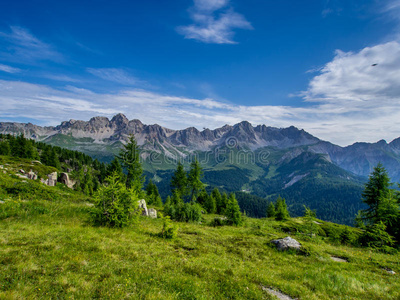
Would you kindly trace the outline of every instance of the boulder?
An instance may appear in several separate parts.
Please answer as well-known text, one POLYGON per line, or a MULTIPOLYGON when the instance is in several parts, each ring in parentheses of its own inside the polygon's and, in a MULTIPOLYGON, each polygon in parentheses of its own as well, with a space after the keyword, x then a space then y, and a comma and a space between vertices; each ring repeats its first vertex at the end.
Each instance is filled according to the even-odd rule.
POLYGON ((138 208, 142 210, 142 215, 145 216, 149 216, 147 207, 146 202, 144 199, 142 199, 138 201, 139 205, 139 207, 138 208))
POLYGON ((47 175, 48 176, 48 180, 47 185, 50 186, 55 186, 57 182, 57 172, 54 172, 47 175))
POLYGON ((301 246, 301 244, 296 240, 290 237, 287 237, 283 239, 272 240, 271 243, 275 244, 278 250, 281 251, 285 251, 291 249, 300 250, 301 246))
POLYGON ((48 185, 48 179, 45 179, 41 178, 40 180, 43 184, 48 185))
POLYGON ((148 209, 148 216, 151 218, 157 218, 157 210, 156 210, 152 208, 148 209))
POLYGON ((25 174, 25 171, 22 169, 21 169, 18 171, 22 174, 25 174))
POLYGON ((31 169, 30 172, 27 173, 27 175, 28 179, 35 180, 38 178, 37 174, 35 174, 31 169))
POLYGON ((69 178, 69 174, 67 173, 62 173, 60 174, 60 178, 59 180, 61 183, 66 185, 67 186, 72 189, 74 187, 75 181, 74 181, 69 178))

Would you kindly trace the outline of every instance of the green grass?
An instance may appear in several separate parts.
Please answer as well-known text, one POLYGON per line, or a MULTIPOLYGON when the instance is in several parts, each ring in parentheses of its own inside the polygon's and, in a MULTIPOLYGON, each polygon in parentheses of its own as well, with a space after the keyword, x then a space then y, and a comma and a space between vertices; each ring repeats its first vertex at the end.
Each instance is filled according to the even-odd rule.
MULTIPOLYGON (((4 194, 7 186, 17 186, 22 189, 20 194, 7 194, 0 206, 0 299, 226 299, 274 299, 261 289, 261 285, 278 289, 294 298, 307 299, 400 299, 400 254, 390 255, 374 252, 369 249, 332 244, 328 237, 311 238, 292 229, 301 229, 304 224, 302 219, 293 219, 283 223, 267 219, 247 219, 242 227, 211 227, 207 225, 215 216, 207 215, 201 224, 178 223, 179 229, 178 238, 174 240, 165 240, 157 236, 162 227, 162 220, 141 217, 139 223, 123 229, 92 227, 87 224, 90 200, 82 195, 59 186, 52 188, 33 182, 35 188, 28 193, 19 179, 0 173, 0 190, 4 194), (309 256, 293 253, 282 253, 270 246, 270 240, 287 236, 287 230, 293 231, 290 235, 300 241, 309 252, 309 256), (330 255, 347 258, 348 263, 339 263, 331 260, 330 255), (389 275, 383 268, 391 268, 397 275, 389 275)), ((321 227, 337 226, 324 222, 321 227)))

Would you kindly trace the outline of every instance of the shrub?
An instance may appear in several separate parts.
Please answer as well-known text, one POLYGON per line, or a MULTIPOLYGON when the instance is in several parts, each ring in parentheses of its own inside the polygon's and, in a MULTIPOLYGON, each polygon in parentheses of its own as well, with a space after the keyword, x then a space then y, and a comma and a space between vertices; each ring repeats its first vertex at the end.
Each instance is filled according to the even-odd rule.
POLYGON ((105 183, 94 195, 95 205, 91 212, 91 220, 95 226, 96 225, 114 227, 122 227, 126 226, 136 219, 139 213, 138 209, 138 198, 136 194, 133 190, 126 187, 125 183, 120 181, 118 174, 115 171, 112 175, 106 178, 105 183))
POLYGON ((388 250, 394 243, 393 237, 389 235, 386 231, 386 225, 382 222, 378 222, 378 223, 366 226, 366 229, 360 237, 359 241, 361 245, 373 248, 380 250, 388 251, 388 250))
POLYGON ((215 227, 224 226, 225 224, 225 222, 223 218, 219 217, 215 217, 210 223, 209 225, 215 227))
POLYGON ((175 239, 177 236, 178 231, 178 227, 176 225, 172 224, 171 220, 169 216, 165 216, 167 217, 163 217, 163 226, 162 230, 160 234, 160 237, 167 239, 175 239))

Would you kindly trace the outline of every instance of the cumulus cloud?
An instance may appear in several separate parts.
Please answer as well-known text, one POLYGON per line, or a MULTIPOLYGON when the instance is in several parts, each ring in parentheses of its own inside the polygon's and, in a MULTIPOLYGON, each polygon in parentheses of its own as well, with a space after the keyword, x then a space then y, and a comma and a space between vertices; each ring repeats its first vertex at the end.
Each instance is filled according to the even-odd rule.
POLYGON ((0 51, 0 57, 8 61, 16 61, 20 63, 35 63, 39 61, 54 61, 59 63, 64 61, 63 55, 58 52, 50 45, 40 40, 24 28, 16 26, 11 26, 9 32, 0 31, 0 46, 8 51, 0 51))
POLYGON ((191 19, 193 20, 193 24, 186 26, 181 26, 177 28, 178 33, 182 34, 188 39, 194 39, 205 43, 226 44, 233 44, 237 43, 233 39, 235 33, 233 29, 253 29, 252 25, 246 20, 244 16, 234 11, 230 4, 230 0, 194 0, 194 5, 190 10, 191 19))

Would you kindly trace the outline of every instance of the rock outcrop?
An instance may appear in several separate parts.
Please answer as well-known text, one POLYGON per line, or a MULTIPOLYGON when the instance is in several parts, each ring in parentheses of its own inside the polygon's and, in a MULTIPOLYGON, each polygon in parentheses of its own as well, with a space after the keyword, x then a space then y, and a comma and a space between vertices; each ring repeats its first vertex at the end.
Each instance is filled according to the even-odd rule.
POLYGON ((146 201, 143 199, 142 199, 138 201, 139 206, 137 207, 142 210, 142 215, 145 216, 149 216, 148 210, 147 208, 146 201))
POLYGON ((148 209, 148 216, 151 218, 157 218, 157 210, 156 210, 152 208, 148 209))
POLYGON ((280 251, 284 251, 292 249, 296 250, 300 250, 301 248, 301 244, 296 240, 290 237, 287 237, 283 239, 272 240, 271 243, 275 244, 278 250, 280 251))
POLYGON ((28 179, 35 180, 38 178, 37 174, 35 173, 31 170, 29 170, 31 171, 27 173, 27 175, 28 179))
POLYGON ((61 183, 72 189, 73 189, 74 185, 75 185, 75 181, 74 181, 69 178, 69 174, 67 173, 61 173, 60 176, 59 180, 60 182, 61 183))
POLYGON ((48 177, 48 181, 47 185, 50 186, 55 186, 57 182, 57 172, 52 172, 54 173, 51 173, 47 175, 48 177))

